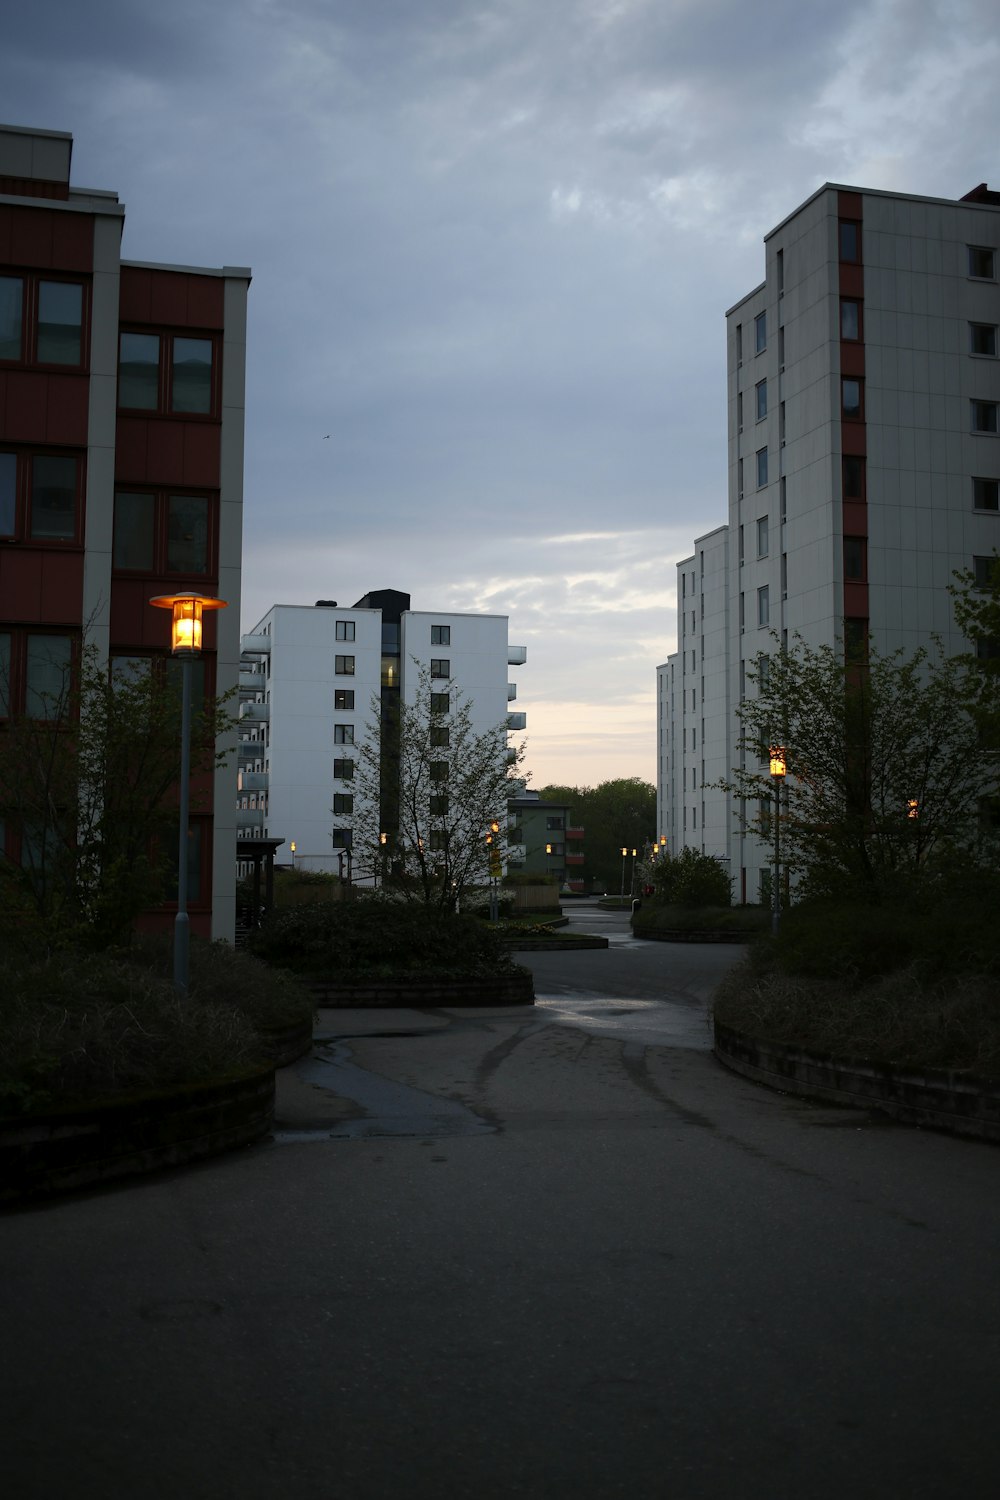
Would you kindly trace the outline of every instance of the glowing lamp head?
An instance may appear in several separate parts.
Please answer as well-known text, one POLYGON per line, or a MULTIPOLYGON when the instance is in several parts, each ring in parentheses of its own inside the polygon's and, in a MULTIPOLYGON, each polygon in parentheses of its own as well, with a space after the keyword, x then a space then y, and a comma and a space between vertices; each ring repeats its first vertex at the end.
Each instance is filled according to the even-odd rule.
POLYGON ((290 852, 294 855, 296 851, 296 841, 292 840, 290 844, 290 852))
POLYGON ((171 650, 173 655, 192 656, 201 653, 203 637, 203 611, 227 608, 227 601, 194 593, 188 592, 174 595, 155 597, 149 601, 153 606, 172 610, 171 650))
POLYGON ((918 799, 908 799, 907 804, 907 817, 910 819, 916 819, 919 814, 919 804, 918 799))
POLYGON ((622 846, 621 850, 621 854, 624 860, 627 855, 628 851, 627 847, 622 846))
POLYGON ((547 842, 546 847, 546 854, 551 856, 552 852, 552 844, 547 842))
POLYGON ((388 842, 388 836, 387 832, 380 832, 379 837, 379 842, 382 847, 386 846, 388 842))
POLYGON ((770 774, 774 777, 782 777, 786 775, 786 766, 785 751, 783 747, 779 746, 771 746, 769 751, 770 763, 770 774))

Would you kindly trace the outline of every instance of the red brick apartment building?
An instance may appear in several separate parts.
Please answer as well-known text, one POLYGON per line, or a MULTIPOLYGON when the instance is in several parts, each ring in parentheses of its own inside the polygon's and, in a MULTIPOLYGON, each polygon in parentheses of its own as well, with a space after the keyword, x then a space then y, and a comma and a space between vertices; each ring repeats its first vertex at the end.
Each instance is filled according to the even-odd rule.
MULTIPOLYGON (((0 717, 22 711, 61 678, 85 634, 107 658, 153 659, 170 653, 170 612, 149 607, 150 597, 189 590, 226 599, 230 608, 205 616, 204 691, 222 694, 238 681, 242 516, 246 314, 250 270, 240 267, 209 269, 122 261, 120 251, 125 212, 115 193, 70 187, 71 135, 0 125, 0 683, 0 717)), ((189 903, 193 932, 232 940, 235 917, 235 756, 215 777, 192 820, 189 903)), ((7 858, 20 859, 15 830, 0 831, 7 858)))

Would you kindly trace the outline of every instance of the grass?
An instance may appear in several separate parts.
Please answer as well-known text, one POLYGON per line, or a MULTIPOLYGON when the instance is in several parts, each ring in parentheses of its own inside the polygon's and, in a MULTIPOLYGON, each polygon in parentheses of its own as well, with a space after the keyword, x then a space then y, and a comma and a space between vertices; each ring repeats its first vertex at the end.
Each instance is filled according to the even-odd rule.
POLYGON ((170 942, 140 942, 134 951, 96 954, 62 951, 47 957, 7 959, 0 969, 0 1115, 20 1114, 222 1077, 265 1059, 262 1033, 312 1015, 311 998, 295 982, 224 946, 192 941, 190 990, 187 999, 179 1000, 170 981, 170 942))

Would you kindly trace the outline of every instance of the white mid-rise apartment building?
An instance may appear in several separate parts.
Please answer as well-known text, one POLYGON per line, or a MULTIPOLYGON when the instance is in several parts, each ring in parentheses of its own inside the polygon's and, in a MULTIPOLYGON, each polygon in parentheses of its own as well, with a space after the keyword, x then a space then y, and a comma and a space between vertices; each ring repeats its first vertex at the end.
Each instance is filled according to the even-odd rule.
POLYGON ((512 732, 525 728, 525 715, 509 709, 517 687, 508 681, 508 665, 526 661, 526 648, 508 646, 508 617, 410 610, 410 596, 393 589, 368 593, 350 608, 319 600, 315 606, 275 605, 242 641, 238 816, 241 837, 283 839, 282 858, 302 868, 338 872, 354 843, 354 771, 358 747, 374 732, 384 705, 396 695, 413 704, 422 670, 445 691, 450 681, 471 706, 473 733, 482 734, 504 722, 512 732))
POLYGON ((881 652, 912 651, 937 633, 948 650, 962 650, 947 589, 957 569, 983 570, 1000 542, 1000 281, 1000 195, 982 185, 962 200, 943 200, 826 184, 765 237, 765 280, 728 311, 729 525, 705 536, 678 569, 678 653, 659 669, 660 829, 674 849, 688 843, 729 862, 736 900, 756 900, 768 852, 742 831, 738 808, 725 794, 695 793, 739 763, 737 707, 762 659, 799 635, 812 646, 873 641, 881 652), (709 672, 713 619, 725 638, 725 674, 709 672), (693 651, 705 668, 705 682, 688 680, 693 651), (714 565, 724 553, 723 597, 714 565))

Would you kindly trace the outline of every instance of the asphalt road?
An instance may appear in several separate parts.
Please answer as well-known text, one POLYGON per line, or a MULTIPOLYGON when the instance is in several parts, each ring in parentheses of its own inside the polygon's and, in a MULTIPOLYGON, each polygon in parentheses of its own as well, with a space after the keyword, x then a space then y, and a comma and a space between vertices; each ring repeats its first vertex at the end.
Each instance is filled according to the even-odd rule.
POLYGON ((3 1489, 13 1497, 208 1497, 380 1498, 665 1496, 675 1500, 991 1497, 1000 1492, 999 1150, 769 1093, 721 1069, 709 1053, 704 1001, 733 950, 633 942, 620 918, 587 912, 580 925, 610 929, 611 950, 533 958, 539 1002, 533 1010, 324 1012, 315 1055, 282 1075, 276 1140, 196 1168, 11 1214, 0 1223, 1 1404, 3 1489))

